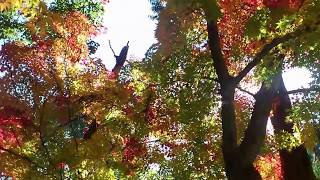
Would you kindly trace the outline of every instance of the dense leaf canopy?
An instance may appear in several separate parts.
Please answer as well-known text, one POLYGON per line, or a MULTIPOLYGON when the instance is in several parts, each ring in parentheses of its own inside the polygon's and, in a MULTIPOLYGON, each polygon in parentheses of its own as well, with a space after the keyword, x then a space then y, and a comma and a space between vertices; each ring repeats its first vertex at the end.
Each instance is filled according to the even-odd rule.
POLYGON ((100 59, 92 56, 100 45, 93 38, 104 29, 102 22, 105 0, 49 0, 2 0, 0 4, 0 161, 0 175, 22 179, 193 179, 288 179, 303 177, 309 179, 320 178, 319 129, 320 108, 319 93, 320 51, 318 39, 320 35, 320 1, 316 0, 177 0, 150 0, 153 12, 152 19, 158 23, 155 33, 158 42, 150 47, 142 60, 130 60, 124 64, 129 46, 125 46, 117 58, 116 71, 109 71, 100 59), (287 91, 282 76, 283 71, 294 68, 308 69, 312 78, 309 87, 287 91), (268 120, 273 125, 267 128, 268 120))

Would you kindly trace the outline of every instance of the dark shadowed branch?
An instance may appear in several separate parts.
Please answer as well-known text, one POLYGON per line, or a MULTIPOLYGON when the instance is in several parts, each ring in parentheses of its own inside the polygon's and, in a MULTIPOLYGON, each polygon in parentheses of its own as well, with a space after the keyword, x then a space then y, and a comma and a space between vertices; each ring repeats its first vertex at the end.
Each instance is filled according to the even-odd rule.
POLYGON ((43 169, 44 169, 44 168, 40 166, 29 157, 22 154, 20 154, 10 149, 5 148, 1 146, 0 145, 0 150, 8 153, 18 158, 28 162, 29 163, 37 167, 39 167, 43 169))
POLYGON ((116 59, 116 64, 112 70, 117 76, 123 66, 126 60, 129 47, 129 40, 126 45, 127 46, 124 46, 120 52, 120 54, 118 56, 114 55, 116 59))
POLYGON ((224 82, 225 84, 225 80, 229 79, 230 75, 229 77, 228 69, 224 60, 221 48, 220 39, 218 29, 216 22, 212 20, 207 22, 208 37, 209 41, 208 40, 210 50, 211 52, 211 56, 214 62, 214 67, 216 71, 218 78, 219 83, 223 84, 224 82))
POLYGON ((305 31, 306 27, 301 27, 296 30, 292 32, 282 36, 274 38, 271 42, 265 45, 264 46, 261 50, 261 51, 256 54, 252 61, 248 63, 246 67, 235 77, 237 83, 239 83, 255 66, 259 64, 264 57, 275 47, 280 44, 285 42, 291 39, 297 38, 298 37, 305 31))
POLYGON ((237 88, 238 90, 250 95, 250 96, 255 97, 255 94, 238 86, 237 88))
POLYGON ((311 87, 309 88, 303 88, 292 90, 287 92, 287 94, 304 93, 316 92, 320 92, 320 87, 311 87))
POLYGON ((263 144, 266 134, 266 127, 268 118, 271 110, 273 99, 279 86, 280 76, 276 75, 273 79, 271 87, 269 87, 263 83, 260 89, 255 96, 256 101, 253 109, 251 118, 243 139, 239 147, 240 157, 242 157, 242 164, 251 164, 253 163, 263 144))

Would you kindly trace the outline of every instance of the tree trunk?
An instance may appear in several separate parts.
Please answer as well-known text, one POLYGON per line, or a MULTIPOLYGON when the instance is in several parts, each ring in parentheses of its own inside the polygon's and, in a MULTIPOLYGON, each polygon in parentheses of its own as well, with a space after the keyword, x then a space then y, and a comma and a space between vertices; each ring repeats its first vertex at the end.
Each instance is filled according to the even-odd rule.
POLYGON ((211 53, 221 90, 220 91, 222 98, 222 103, 221 112, 223 136, 222 137, 222 148, 226 174, 229 180, 257 180, 261 179, 259 172, 254 168, 253 163, 260 150, 260 149, 264 142, 266 133, 266 127, 272 104, 272 100, 275 95, 275 91, 278 87, 278 76, 273 79, 271 87, 269 87, 264 84, 255 96, 256 101, 252 112, 252 116, 250 120, 249 125, 242 142, 239 146, 237 143, 235 118, 234 96, 236 87, 240 81, 235 77, 230 76, 221 51, 218 29, 216 22, 209 20, 207 23, 208 36, 209 40, 209 45, 211 53))
MULTIPOLYGON (((236 119, 234 103, 234 99, 235 89, 246 73, 250 71, 268 51, 267 51, 269 47, 262 52, 250 63, 246 67, 238 76, 234 77, 229 74, 228 68, 224 59, 221 48, 218 27, 215 21, 210 16, 210 12, 208 15, 208 7, 203 7, 206 14, 207 20, 208 42, 213 62, 213 65, 217 75, 217 79, 221 89, 220 93, 222 97, 222 105, 221 109, 222 127, 223 132, 222 139, 222 148, 226 174, 229 180, 257 180, 261 179, 259 172, 254 168, 253 163, 261 148, 264 142, 266 134, 266 128, 267 122, 272 106, 272 100, 276 94, 279 84, 279 79, 278 75, 274 78, 273 78, 271 86, 263 84, 259 91, 255 96, 256 100, 250 121, 243 140, 240 145, 237 144, 236 127, 236 119)), ((210 4, 209 0, 205 1, 210 4)))
MULTIPOLYGON (((279 150, 282 167, 283 172, 283 176, 285 180, 315 180, 316 178, 313 171, 311 163, 306 150, 304 146, 300 144, 300 146, 294 148, 293 150, 289 151, 287 149, 283 149, 279 150)), ((281 76, 279 90, 277 95, 274 100, 272 109, 274 114, 271 120, 276 134, 284 131, 289 133, 293 133, 293 123, 289 122, 286 122, 286 117, 289 115, 291 107, 292 107, 291 102, 283 81, 281 76)))
POLYGON ((235 157, 234 157, 232 165, 233 168, 231 169, 227 169, 227 162, 226 165, 226 171, 228 180, 260 180, 262 179, 260 174, 254 167, 252 163, 250 164, 241 164, 243 157, 239 156, 239 154, 235 157))
MULTIPOLYGON (((264 83, 255 97, 256 101, 253 109, 251 118, 248 127, 244 136, 243 140, 240 145, 235 148, 232 152, 223 145, 223 152, 225 163, 225 167, 228 179, 231 180, 245 179, 246 180, 260 180, 261 177, 258 171, 254 168, 253 163, 259 153, 260 149, 264 142, 266 134, 266 128, 267 122, 272 106, 272 100, 275 94, 275 91, 278 87, 278 76, 274 78, 274 79, 271 87, 267 87, 264 83)), ((227 137, 227 133, 226 128, 223 123, 231 124, 227 118, 228 116, 230 119, 230 113, 224 111, 224 107, 231 111, 232 107, 230 102, 226 103, 223 98, 222 111, 223 135, 227 137)), ((228 139, 223 137, 223 144, 231 144, 230 141, 234 139, 228 139)))

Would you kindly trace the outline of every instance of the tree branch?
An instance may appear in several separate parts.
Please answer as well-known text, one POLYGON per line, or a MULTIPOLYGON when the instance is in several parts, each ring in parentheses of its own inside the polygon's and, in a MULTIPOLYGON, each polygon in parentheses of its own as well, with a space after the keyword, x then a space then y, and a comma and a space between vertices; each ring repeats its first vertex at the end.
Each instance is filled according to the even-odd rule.
MULTIPOLYGON (((49 162, 52 166, 53 168, 54 166, 53 162, 51 156, 51 155, 48 148, 46 144, 46 142, 44 138, 43 129, 44 129, 43 116, 44 112, 43 114, 44 109, 40 109, 39 107, 39 115, 40 113, 39 122, 39 133, 40 143, 41 145, 44 149, 44 153, 47 157, 49 161, 49 162)), ((43 104, 43 108, 45 106, 46 102, 46 100, 43 104)))
POLYGON ((246 67, 235 77, 237 83, 239 83, 254 67, 260 63, 264 56, 266 56, 272 49, 278 45, 287 41, 291 39, 293 39, 299 36, 303 32, 305 28, 301 28, 303 27, 297 29, 297 30, 282 36, 274 38, 271 42, 265 45, 264 46, 261 50, 261 51, 256 54, 252 61, 248 63, 246 67))
POLYGON ((255 97, 255 94, 250 92, 251 91, 248 91, 244 89, 239 86, 235 88, 237 88, 237 89, 252 96, 253 97, 255 97))
POLYGON ((114 51, 111 45, 111 41, 109 39, 109 46, 113 53, 115 58, 117 58, 117 56, 114 51))
MULTIPOLYGON (((218 28, 216 22, 210 18, 207 19, 208 43, 213 61, 214 65, 213 65, 217 75, 221 90, 220 92, 222 96, 222 102, 221 113, 223 134, 222 137, 222 145, 223 155, 225 162, 225 168, 227 173, 233 171, 234 167, 234 157, 236 153, 237 149, 237 131, 235 121, 235 117, 234 96, 236 84, 234 83, 234 79, 229 75, 228 68, 223 57, 220 41, 219 33, 218 28)), ((206 14, 207 17, 210 17, 210 14, 206 14)))
POLYGON ((253 109, 251 118, 243 139, 239 147, 239 151, 241 159, 241 164, 245 165, 252 164, 260 150, 264 142, 266 134, 266 128, 267 122, 272 106, 273 99, 279 86, 280 78, 279 74, 273 78, 271 88, 264 84, 263 83, 260 89, 255 96, 256 101, 254 105, 254 109, 253 109))
POLYGON ((129 47, 129 41, 128 41, 126 46, 123 47, 120 52, 119 56, 115 56, 116 60, 116 63, 113 69, 112 68, 112 72, 114 72, 118 77, 118 75, 126 60, 129 47))
POLYGON ((311 87, 309 88, 302 88, 289 91, 287 91, 287 94, 304 93, 308 93, 313 91, 318 92, 320 91, 320 88, 318 87, 311 87))
POLYGON ((218 80, 220 84, 224 84, 226 80, 230 78, 229 72, 224 60, 221 48, 220 39, 217 25, 215 21, 211 20, 209 21, 208 19, 207 24, 208 37, 209 41, 208 42, 211 53, 211 56, 214 62, 214 67, 216 71, 218 78, 218 80))
POLYGON ((44 169, 44 168, 40 166, 30 158, 29 157, 18 153, 12 150, 4 148, 5 147, 0 146, 0 150, 1 150, 10 154, 17 157, 18 158, 19 158, 26 161, 31 164, 37 167, 39 167, 43 169, 44 169))

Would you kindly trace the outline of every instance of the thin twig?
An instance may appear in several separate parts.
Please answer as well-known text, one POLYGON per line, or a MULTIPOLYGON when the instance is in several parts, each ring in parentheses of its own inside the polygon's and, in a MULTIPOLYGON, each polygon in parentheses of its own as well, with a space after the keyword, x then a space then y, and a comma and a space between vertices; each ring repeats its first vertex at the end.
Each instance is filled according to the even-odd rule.
POLYGON ((112 51, 114 55, 114 57, 118 57, 117 56, 114 51, 111 45, 111 41, 109 39, 109 46, 112 51))
POLYGON ((320 88, 318 87, 312 87, 308 88, 302 88, 289 91, 286 93, 288 94, 303 93, 308 93, 314 91, 319 92, 320 90, 320 88))
POLYGON ((239 87, 235 87, 241 91, 250 95, 253 97, 255 97, 255 94, 250 92, 250 91, 244 89, 238 86, 239 87))

